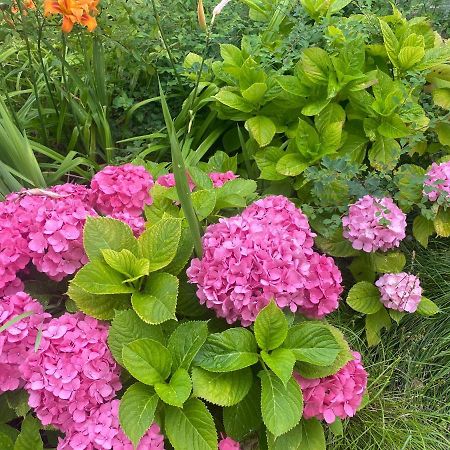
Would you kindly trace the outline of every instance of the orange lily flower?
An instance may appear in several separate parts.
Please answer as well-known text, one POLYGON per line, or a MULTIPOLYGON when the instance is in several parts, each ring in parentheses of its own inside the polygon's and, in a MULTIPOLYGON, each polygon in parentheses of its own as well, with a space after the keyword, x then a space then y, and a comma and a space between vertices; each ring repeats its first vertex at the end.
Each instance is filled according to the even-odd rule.
MULTIPOLYGON (((26 10, 30 9, 36 9, 36 5, 33 0, 22 0, 23 12, 26 16, 26 10)), ((13 1, 11 9, 12 14, 16 14, 20 11, 16 1, 13 1)))
POLYGON ((73 28, 76 23, 86 27, 91 32, 96 28, 97 24, 96 20, 94 16, 97 12, 97 6, 100 0, 45 0, 44 5, 44 15, 47 16, 55 14, 61 14, 63 18, 62 28, 63 32, 69 33, 73 28))

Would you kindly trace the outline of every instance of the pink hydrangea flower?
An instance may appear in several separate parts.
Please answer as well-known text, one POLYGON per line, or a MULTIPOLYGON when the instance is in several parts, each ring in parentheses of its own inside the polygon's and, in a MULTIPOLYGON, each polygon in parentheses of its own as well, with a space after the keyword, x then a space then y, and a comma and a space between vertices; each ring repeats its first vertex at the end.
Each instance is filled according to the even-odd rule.
POLYGON ((0 298, 8 296, 11 296, 25 290, 25 288, 24 284, 19 278, 15 278, 14 280, 8 283, 2 288, 0 290, 0 298))
POLYGON ((379 289, 381 296, 381 300, 385 307, 402 312, 412 313, 416 311, 422 298, 422 289, 420 285, 420 281, 417 276, 403 272, 404 273, 389 273, 382 276, 377 280, 375 284, 379 289))
POLYGON ((67 313, 60 317, 53 319, 47 323, 42 334, 41 351, 32 353, 22 365, 21 369, 26 383, 25 388, 30 395, 28 404, 35 409, 38 417, 44 425, 53 425, 63 430, 68 429, 72 423, 83 423, 93 408, 113 398, 121 386, 119 378, 119 369, 111 354, 107 344, 108 327, 93 318, 80 313, 74 314, 67 313))
MULTIPOLYGON (((157 179, 156 183, 164 187, 170 188, 176 186, 175 177, 173 173, 168 173, 170 174, 162 175, 157 179)), ((189 174, 186 174, 187 176, 189 188, 191 192, 195 189, 196 185, 189 174)))
POLYGON ((240 444, 229 437, 225 438, 224 438, 219 441, 218 450, 239 450, 241 449, 240 444))
POLYGON ((294 372, 294 376, 300 385, 303 392, 304 404, 304 408, 303 415, 306 420, 314 417, 320 420, 324 420, 329 424, 334 422, 337 417, 343 419, 354 416, 362 401, 363 395, 366 389, 368 375, 361 362, 361 356, 358 352, 353 352, 354 359, 348 363, 335 374, 324 378, 314 379, 306 379, 294 372))
POLYGON ((343 236, 349 240, 352 244, 353 248, 367 252, 373 252, 378 250, 385 251, 399 246, 400 242, 406 237, 406 216, 396 204, 389 198, 378 199, 368 195, 366 195, 350 206, 348 216, 343 217, 342 221, 344 229, 343 236))
MULTIPOLYGON (((104 449, 125 450, 134 450, 134 446, 124 433, 120 427, 118 418, 119 400, 116 399, 99 406, 94 410, 89 418, 80 426, 74 427, 68 431, 64 440, 60 440, 57 450, 100 450, 104 449)), ((154 422, 138 444, 137 450, 164 450, 164 438, 158 425, 154 422)))
POLYGON ((152 177, 143 166, 138 166, 131 164, 126 164, 121 166, 108 166, 103 169, 94 176, 91 183, 91 188, 95 197, 95 204, 98 211, 105 215, 111 215, 115 213, 122 213, 126 212, 133 216, 141 216, 145 206, 152 204, 152 199, 149 192, 154 183, 152 177))
POLYGON ((218 223, 209 226, 203 238, 204 253, 202 259, 193 259, 187 272, 190 282, 198 284, 197 295, 201 303, 214 310, 218 317, 223 317, 230 323, 240 321, 243 326, 249 326, 254 320, 259 312, 273 297, 280 307, 290 307, 292 311, 303 308, 311 316, 320 317, 336 307, 336 300, 342 290, 340 286, 340 274, 336 266, 327 259, 315 254, 312 249, 314 235, 311 231, 306 216, 291 202, 283 196, 271 196, 256 202, 243 211, 240 216, 222 219, 218 223))
POLYGON ((78 199, 87 205, 93 207, 95 198, 94 194, 91 189, 86 186, 72 183, 66 183, 61 185, 56 185, 51 188, 51 192, 52 191, 64 197, 64 196, 78 199))
POLYGON ((427 172, 425 181, 423 186, 429 186, 435 188, 429 192, 423 191, 430 201, 434 202, 442 197, 448 202, 450 199, 450 161, 439 164, 435 163, 432 164, 431 169, 427 172))
POLYGON ((228 171, 223 173, 217 172, 213 172, 208 175, 211 180, 213 183, 213 188, 217 188, 221 187, 227 182, 235 179, 239 177, 231 171, 228 171))
POLYGON ((16 294, 2 298, 0 301, 0 327, 20 314, 31 312, 31 315, 22 319, 6 329, 0 335, 0 393, 7 391, 11 391, 23 386, 24 382, 20 366, 34 348, 38 332, 43 325, 43 323, 50 315, 43 312, 42 306, 39 302, 23 292, 17 292, 16 294))
POLYGON ((108 217, 119 220, 130 226, 135 236, 138 237, 145 231, 145 219, 141 216, 134 216, 127 212, 120 213, 113 213, 108 217))

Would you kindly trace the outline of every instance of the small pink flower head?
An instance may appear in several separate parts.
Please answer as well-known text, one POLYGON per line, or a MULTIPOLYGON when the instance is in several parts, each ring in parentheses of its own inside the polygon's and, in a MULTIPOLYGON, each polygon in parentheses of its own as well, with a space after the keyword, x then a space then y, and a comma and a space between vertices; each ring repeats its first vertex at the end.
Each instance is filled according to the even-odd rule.
POLYGON ((213 172, 208 175, 211 180, 213 183, 213 188, 217 188, 221 187, 227 182, 235 179, 239 177, 231 171, 228 171, 223 173, 217 172, 213 172))
POLYGON ((128 225, 132 230, 135 236, 138 237, 145 231, 145 219, 141 216, 134 216, 127 212, 120 213, 114 213, 107 217, 110 217, 121 221, 128 225))
MULTIPOLYGON (((156 183, 164 187, 170 188, 176 186, 175 177, 173 173, 168 173, 170 174, 162 175, 157 179, 156 183)), ((195 189, 196 185, 189 174, 187 172, 187 176, 189 188, 191 192, 195 189)))
POLYGON ((24 283, 18 278, 15 278, 14 280, 8 283, 2 288, 0 290, 0 298, 14 295, 21 291, 24 291, 25 289, 24 283))
MULTIPOLYGON (((281 196, 271 196, 256 202, 243 211, 240 216, 222 219, 218 223, 209 226, 203 238, 203 259, 193 259, 187 272, 190 282, 198 284, 197 295, 201 303, 214 310, 218 317, 223 317, 231 324, 239 320, 244 327, 254 322, 259 311, 269 303, 273 297, 279 306, 295 308, 306 296, 301 297, 308 281, 310 267, 309 258, 313 253, 312 247, 314 234, 310 230, 307 217, 286 198, 281 196)), ((329 286, 321 286, 326 290, 329 286)), ((325 275, 324 280, 330 278, 325 275)))
POLYGON ((218 450, 239 450, 241 449, 240 444, 229 437, 220 440, 218 447, 218 450))
POLYGON ((424 184, 425 187, 430 187, 434 188, 433 190, 425 189, 424 193, 432 203, 442 198, 448 203, 450 202, 450 161, 439 164, 433 163, 431 168, 426 175, 426 178, 424 184))
POLYGON ((31 313, 31 315, 22 319, 6 329, 0 335, 0 393, 7 391, 11 391, 23 386, 24 382, 20 368, 21 363, 27 358, 29 353, 33 351, 38 332, 44 322, 50 315, 43 312, 42 305, 37 301, 24 292, 18 292, 13 295, 4 297, 0 301, 0 326, 1 326, 18 316, 24 313, 31 313))
POLYGON ((94 203, 94 195, 91 189, 83 185, 76 184, 70 183, 66 183, 61 185, 57 185, 51 188, 51 191, 61 195, 63 197, 69 197, 80 200, 87 205, 92 207, 94 203))
POLYGON ((143 166, 138 166, 131 164, 126 164, 121 166, 107 166, 93 177, 91 184, 91 188, 95 197, 95 201, 96 209, 102 214, 107 215, 126 212, 133 216, 140 216, 143 212, 145 206, 152 204, 152 199, 149 192, 154 183, 152 177, 143 166))
POLYGON ((26 383, 25 388, 30 395, 29 403, 35 410, 38 417, 44 425, 53 425, 65 431, 74 423, 78 424, 84 422, 93 408, 113 398, 115 394, 121 387, 119 376, 119 368, 113 359, 107 344, 108 328, 94 318, 79 313, 66 315, 50 320, 44 328, 42 335, 41 350, 36 353, 32 353, 22 365, 21 369, 26 383))
POLYGON ((400 242, 406 237, 406 216, 396 204, 391 199, 386 197, 381 199, 366 195, 350 206, 348 215, 342 218, 344 230, 342 235, 352 243, 353 248, 367 252, 373 252, 378 250, 385 251, 399 246, 400 242))
POLYGON ((422 298, 422 290, 419 278, 414 275, 403 272, 404 273, 389 273, 382 276, 377 280, 375 284, 379 289, 381 296, 381 300, 385 307, 402 312, 412 313, 416 311, 422 298))
POLYGON ((366 389, 368 375, 361 362, 361 356, 358 352, 353 352, 354 359, 348 363, 335 374, 324 378, 314 379, 306 379, 294 372, 294 376, 300 385, 303 392, 304 404, 303 418, 308 419, 315 417, 319 420, 324 420, 329 424, 334 422, 337 416, 342 419, 354 416, 362 401, 363 395, 366 389))

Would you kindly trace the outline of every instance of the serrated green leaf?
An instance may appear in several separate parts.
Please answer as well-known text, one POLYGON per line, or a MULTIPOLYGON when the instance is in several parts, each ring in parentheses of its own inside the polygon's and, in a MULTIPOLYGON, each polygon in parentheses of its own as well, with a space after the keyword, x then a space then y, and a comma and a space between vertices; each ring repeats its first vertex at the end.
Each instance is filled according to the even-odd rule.
POLYGON ((301 421, 298 425, 288 432, 276 438, 268 431, 267 432, 268 450, 302 450, 303 431, 303 427, 301 421))
POLYGON ((134 311, 130 309, 131 310, 117 311, 109 329, 108 342, 109 347, 113 356, 119 364, 123 365, 122 354, 123 346, 137 339, 145 338, 149 338, 157 341, 163 344, 164 337, 160 326, 148 325, 141 320, 134 311))
POLYGON ((251 332, 243 328, 231 328, 221 333, 217 333, 210 335, 200 350, 195 358, 195 364, 204 369, 213 372, 229 372, 234 371, 256 364, 258 361, 257 347, 255 339, 251 332))
POLYGON ((445 122, 441 122, 436 125, 436 131, 439 141, 442 145, 450 146, 450 124, 449 124, 445 122))
POLYGON ((274 137, 276 132, 276 127, 273 121, 269 117, 263 116, 256 116, 249 119, 245 122, 245 127, 251 135, 257 142, 260 147, 264 147, 270 144, 274 137))
POLYGON ((175 313, 176 309, 179 282, 176 277, 170 274, 162 272, 153 274, 148 279, 143 291, 134 293, 131 300, 133 308, 143 321, 150 324, 159 324, 172 319, 176 319, 175 313))
POLYGON ((372 167, 380 171, 390 171, 394 169, 398 162, 401 155, 401 148, 399 144, 395 139, 379 136, 370 149, 368 155, 372 167))
POLYGON ((389 58, 395 67, 398 67, 398 61, 397 59, 399 47, 399 43, 394 33, 388 24, 383 20, 379 19, 380 24, 386 50, 389 58))
POLYGON ((305 161, 303 157, 297 153, 288 153, 281 157, 278 161, 276 165, 276 171, 280 174, 287 176, 296 176, 301 174, 305 170, 309 167, 309 164, 305 161))
POLYGON ((411 131, 406 125, 398 114, 388 117, 382 119, 382 123, 377 128, 378 132, 383 136, 387 138, 393 138, 395 139, 409 136, 411 133, 411 131))
POLYGON ((183 228, 181 232, 180 242, 178 246, 177 252, 175 256, 169 265, 164 268, 165 273, 166 272, 174 275, 178 275, 183 269, 189 261, 192 255, 193 250, 194 246, 191 232, 189 228, 183 228))
POLYGON ((398 57, 398 61, 399 65, 402 69, 407 70, 411 68, 418 63, 424 58, 425 54, 425 50, 424 46, 418 47, 420 46, 404 46, 399 52, 398 57))
POLYGON ((158 397, 152 387, 150 387, 138 382, 129 387, 124 394, 120 402, 119 411, 119 419, 121 427, 126 435, 133 443, 136 446, 145 433, 150 427, 154 419, 156 408, 158 404, 158 397))
POLYGON ((159 342, 152 339, 145 338, 134 341, 123 346, 122 355, 122 359, 125 367, 133 377, 145 384, 152 385, 164 381, 170 374, 172 361, 170 351, 159 342))
POLYGON ((380 310, 383 306, 380 297, 380 293, 377 287, 368 282, 363 281, 355 284, 350 290, 347 297, 347 304, 356 311, 366 314, 374 314, 380 310))
POLYGON ((282 348, 278 348, 269 353, 263 350, 261 353, 261 356, 264 362, 278 377, 282 382, 285 387, 291 377, 296 360, 293 352, 289 349, 282 348))
POLYGON ((262 371, 258 374, 261 379, 262 392, 261 395, 261 410, 264 423, 269 431, 276 437, 286 433, 297 425, 301 418, 303 410, 303 398, 301 390, 297 381, 293 378, 290 379, 285 387, 279 378, 273 373, 269 371, 262 371))
POLYGON ((250 368, 246 368, 236 371, 224 373, 213 373, 194 366, 192 373, 194 395, 214 404, 222 406, 230 406, 235 405, 245 398, 253 384, 253 375, 250 368))
POLYGON ((276 181, 285 179, 287 177, 285 175, 281 175, 276 169, 277 162, 286 154, 283 150, 278 147, 267 147, 255 153, 254 158, 259 169, 261 173, 259 178, 265 180, 276 181))
POLYGON ((348 257, 357 256, 360 252, 354 249, 349 241, 343 237, 342 232, 342 228, 340 228, 328 239, 321 236, 317 236, 315 240, 315 244, 325 253, 331 256, 336 257, 348 257))
POLYGON ((434 302, 429 299, 425 297, 422 297, 418 307, 417 311, 420 315, 425 316, 427 317, 432 316, 440 312, 439 308, 434 302))
POLYGON ((308 420, 302 420, 302 435, 303 437, 301 450, 326 450, 326 444, 324 431, 322 425, 318 420, 313 418, 308 420))
POLYGON ((25 417, 30 410, 29 401, 29 394, 23 389, 13 391, 4 393, 9 407, 13 409, 18 417, 25 417))
POLYGON ((39 432, 40 428, 40 422, 32 416, 28 415, 22 423, 21 431, 16 440, 14 444, 14 450, 43 450, 43 443, 39 432))
POLYGON ((215 207, 216 203, 216 191, 213 189, 209 190, 202 190, 192 193, 192 200, 194 207, 197 216, 200 221, 206 219, 213 211, 215 207))
POLYGON ((201 400, 193 398, 186 402, 182 408, 178 408, 169 406, 166 408, 165 421, 165 431, 167 436, 175 450, 217 450, 217 435, 213 418, 206 407, 201 400))
POLYGON ((173 374, 169 382, 167 383, 156 383, 154 387, 156 392, 163 402, 172 406, 182 407, 185 402, 189 397, 191 393, 192 387, 191 379, 187 371, 182 368, 178 368, 173 374))
POLYGON ((246 89, 242 90, 241 93, 244 99, 253 104, 257 107, 263 100, 268 88, 267 84, 263 82, 258 82, 253 84, 246 89))
POLYGON ((329 71, 331 64, 330 58, 325 50, 317 47, 312 47, 304 50, 302 54, 301 65, 302 70, 309 81, 315 84, 328 84, 328 79, 329 71))
POLYGON ((424 247, 427 248, 429 239, 435 232, 433 221, 427 219, 422 216, 417 216, 413 222, 413 235, 418 242, 424 247))
POLYGON ((443 237, 450 237, 450 208, 446 209, 440 208, 436 217, 434 220, 434 227, 436 232, 438 236, 443 237))
POLYGON ((126 249, 119 251, 108 249, 102 249, 101 252, 106 263, 113 269, 127 277, 123 282, 132 282, 149 274, 149 261, 144 258, 137 258, 133 253, 126 249))
POLYGON ((224 105, 236 110, 247 113, 253 111, 254 107, 252 104, 240 96, 232 92, 222 89, 214 97, 217 101, 224 105))
POLYGON ((390 317, 385 308, 384 307, 374 314, 370 314, 366 316, 366 333, 367 341, 369 346, 374 346, 378 344, 381 340, 381 333, 382 329, 390 330, 392 323, 390 317))
POLYGON ((282 345, 288 333, 288 323, 283 313, 273 300, 268 305, 259 312, 254 324, 254 332, 256 340, 260 348, 267 351, 275 349, 282 345))
POLYGON ((406 264, 406 258, 404 254, 400 252, 391 252, 387 253, 376 253, 372 254, 372 265, 374 270, 379 273, 397 273, 402 272, 406 264))

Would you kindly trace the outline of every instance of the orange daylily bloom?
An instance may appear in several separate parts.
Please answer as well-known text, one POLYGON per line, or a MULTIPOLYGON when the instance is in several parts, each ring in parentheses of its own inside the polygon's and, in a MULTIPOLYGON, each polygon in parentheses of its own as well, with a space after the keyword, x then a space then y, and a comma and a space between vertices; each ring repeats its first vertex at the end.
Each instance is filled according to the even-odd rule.
POLYGON ((100 0, 45 0, 44 5, 44 15, 47 16, 54 14, 61 14, 63 17, 62 30, 68 34, 76 23, 86 27, 91 32, 96 28, 97 24, 96 20, 94 16, 98 13, 97 6, 100 0))
MULTIPOLYGON (((22 0, 23 13, 26 15, 26 10, 31 9, 36 9, 36 5, 33 0, 22 0)), ((17 14, 20 11, 16 1, 13 1, 12 4, 11 11, 13 14, 17 14)))

